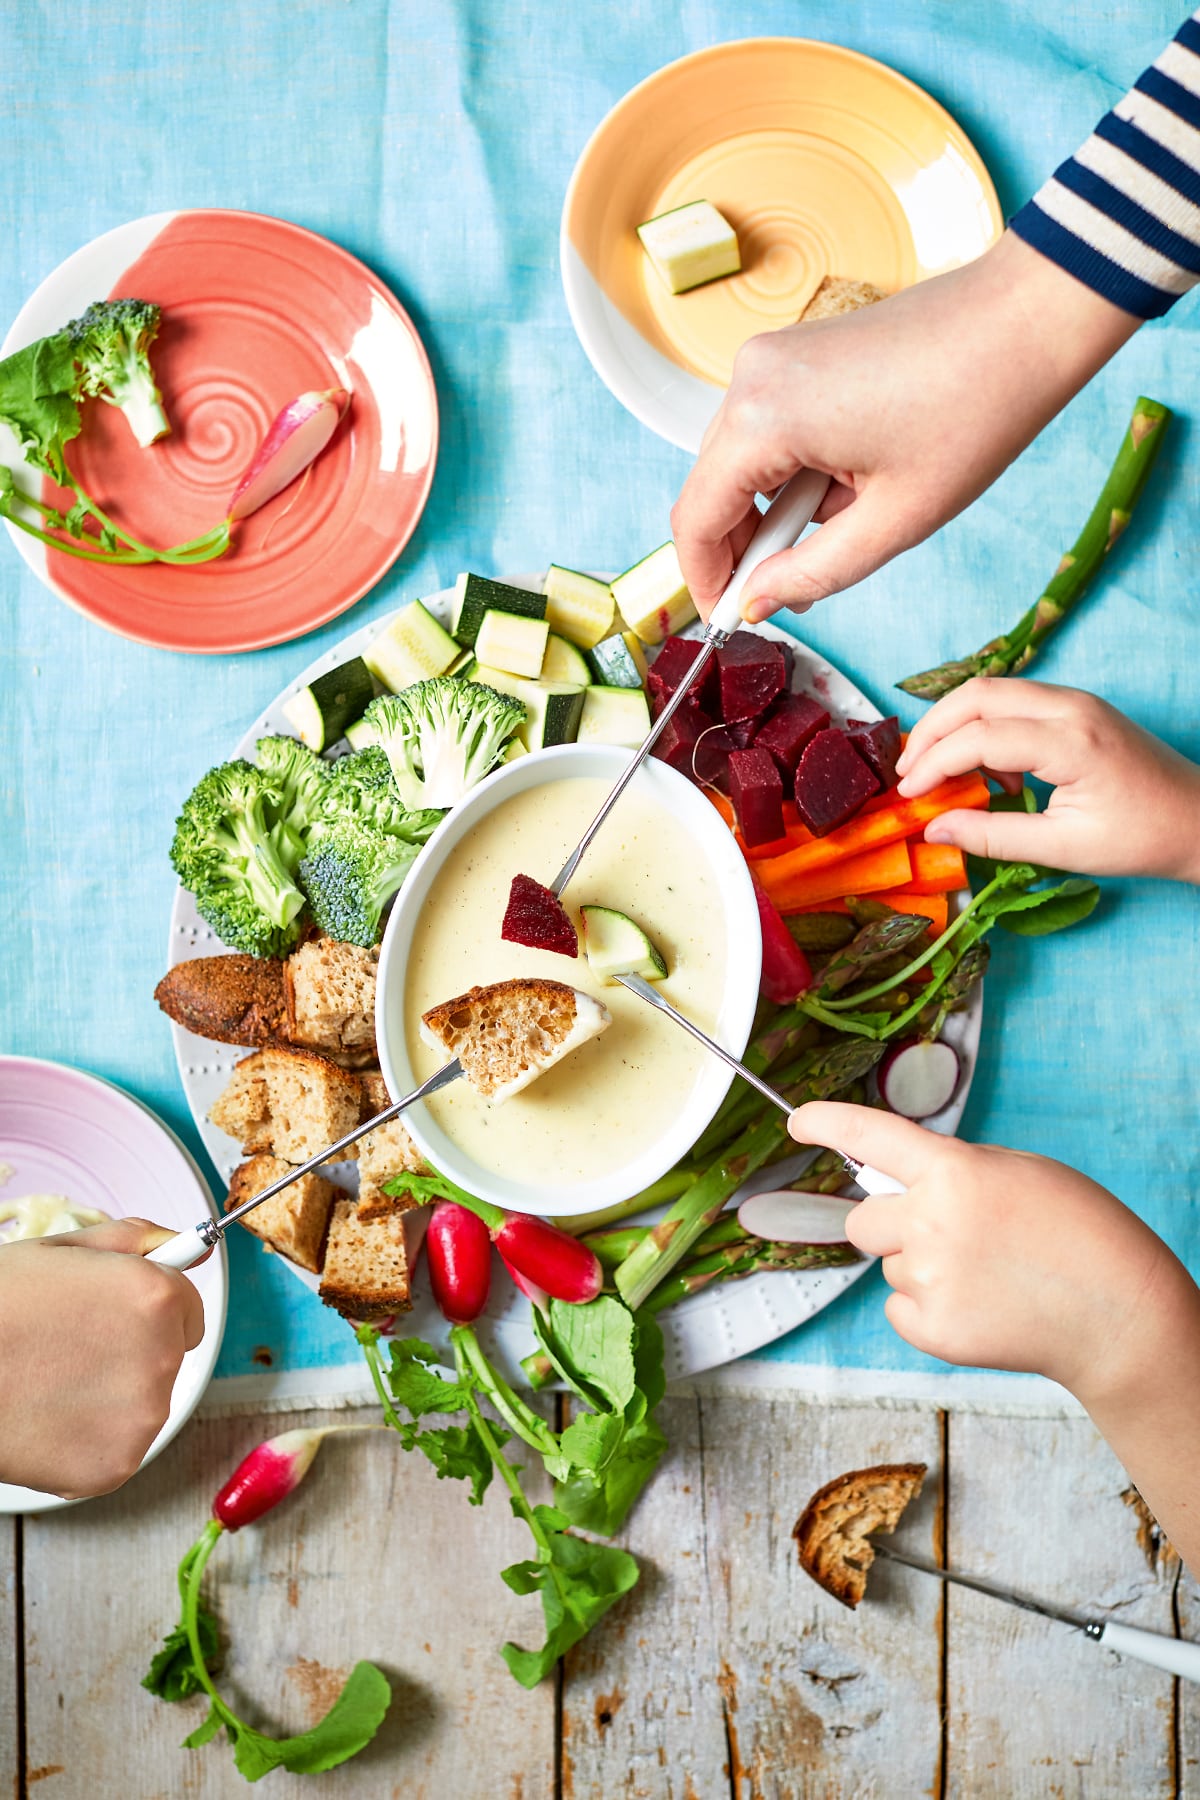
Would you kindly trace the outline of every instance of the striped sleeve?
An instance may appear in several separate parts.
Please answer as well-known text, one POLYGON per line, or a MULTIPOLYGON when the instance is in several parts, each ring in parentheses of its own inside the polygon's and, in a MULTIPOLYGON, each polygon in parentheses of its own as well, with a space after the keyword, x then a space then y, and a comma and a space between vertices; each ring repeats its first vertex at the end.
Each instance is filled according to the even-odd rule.
POLYGON ((1184 24, 1163 53, 1097 127, 1094 133, 1010 222, 1014 232, 1041 253, 1124 310, 1145 320, 1163 315, 1181 295, 1200 282, 1200 10, 1184 24))

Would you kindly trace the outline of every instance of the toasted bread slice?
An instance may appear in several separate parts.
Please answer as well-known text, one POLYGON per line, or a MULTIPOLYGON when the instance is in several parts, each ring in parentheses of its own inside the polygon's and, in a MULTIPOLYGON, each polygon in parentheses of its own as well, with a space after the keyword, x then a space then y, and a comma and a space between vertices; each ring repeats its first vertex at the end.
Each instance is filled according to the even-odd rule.
MULTIPOLYGON (((275 1251, 315 1274, 321 1270, 321 1252, 332 1207, 339 1191, 331 1182, 312 1172, 246 1215, 240 1224, 275 1251)), ((257 1154, 242 1164, 231 1175, 225 1211, 229 1211, 289 1173, 292 1165, 271 1155, 257 1154)))
POLYGON ((172 1020, 195 1035, 225 1043, 261 1047, 287 1040, 288 1028, 283 964, 279 960, 234 953, 179 962, 161 979, 153 993, 158 1005, 172 1020))
POLYGON ((472 989, 425 1012, 420 1035, 428 1043, 461 1061, 465 1076, 481 1095, 498 1104, 528 1086, 550 1067, 612 1024, 609 1010, 592 997, 563 983, 539 978, 519 978, 472 989))
POLYGON ((266 1079, 256 1056, 251 1056, 238 1063, 226 1086, 209 1111, 208 1118, 218 1128, 237 1140, 246 1155, 272 1150, 273 1136, 270 1101, 266 1079))
POLYGON ((319 1293, 321 1299, 350 1320, 376 1320, 410 1308, 411 1298, 402 1209, 394 1209, 363 1219, 354 1201, 345 1198, 334 1205, 319 1293))
POLYGON ((840 1475, 813 1495, 793 1529, 801 1564, 809 1575, 838 1601, 854 1610, 865 1594, 867 1573, 875 1557, 869 1534, 879 1531, 892 1532, 908 1504, 919 1493, 928 1467, 923 1462, 877 1466, 840 1475))
MULTIPOLYGON (((265 1149, 293 1164, 303 1163, 341 1137, 361 1121, 362 1092, 358 1077, 314 1052, 299 1048, 272 1047, 255 1052, 238 1064, 231 1081, 208 1115, 213 1122, 239 1139, 245 1151, 265 1149)), ((332 1161, 353 1158, 356 1146, 352 1146, 332 1161)))
POLYGON ((293 1044, 334 1056, 360 1057, 369 1062, 375 1059, 374 1012, 378 951, 317 936, 302 943, 282 964, 288 1037, 293 1044))
MULTIPOLYGON (((369 1133, 357 1143, 361 1188, 378 1187, 404 1173, 428 1175, 430 1171, 412 1139, 402 1119, 397 1118, 369 1133)), ((364 1072, 360 1077, 363 1094, 363 1121, 390 1105, 390 1098, 381 1073, 377 1070, 364 1072)), ((410 1199, 405 1204, 417 1204, 410 1199)))
POLYGON ((870 282, 826 275, 799 317, 799 322, 813 322, 861 309, 887 298, 886 292, 870 282))
POLYGON ((364 1179, 361 1175, 358 1193, 358 1213, 360 1218, 365 1220, 391 1213, 408 1211, 427 1203, 416 1199, 411 1193, 405 1192, 395 1194, 387 1193, 380 1184, 369 1177, 364 1179))

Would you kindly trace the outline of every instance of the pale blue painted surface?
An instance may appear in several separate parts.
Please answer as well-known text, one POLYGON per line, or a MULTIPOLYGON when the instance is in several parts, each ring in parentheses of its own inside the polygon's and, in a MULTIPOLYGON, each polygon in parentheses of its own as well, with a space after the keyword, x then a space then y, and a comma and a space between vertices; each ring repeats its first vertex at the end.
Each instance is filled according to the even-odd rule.
MULTIPOLYGON (((0 920, 0 1046, 79 1063, 129 1087, 199 1149, 178 1085, 167 1028, 149 996, 162 966, 173 880, 165 854, 178 801, 288 677, 347 630, 451 579, 459 568, 620 567, 661 539, 688 460, 629 419, 594 376, 570 329, 557 272, 557 216, 573 161, 596 122, 630 85, 676 55, 725 38, 775 32, 827 37, 883 58, 929 89, 963 122, 994 172, 1005 211, 1013 212, 1174 32, 1183 7, 1081 0, 1054 13, 1027 3, 729 0, 671 6, 453 3, 130 5, 11 9, 0 89, 7 144, 0 325, 58 262, 91 236, 139 214, 193 204, 273 212, 325 233, 373 265, 410 307, 430 350, 442 407, 442 453, 431 501, 415 537, 385 583, 349 615, 299 644, 232 659, 188 659, 112 638, 51 598, 0 542, 0 920)), ((1042 662, 1044 676, 1093 687, 1192 754, 1199 754, 1200 591, 1196 531, 1200 500, 1191 415, 1200 392, 1196 300, 1140 335, 983 501, 937 539, 805 622, 807 637, 886 704, 895 677, 977 645, 1023 610, 1088 509, 1139 390, 1179 409, 1156 488, 1087 610, 1042 662)), ((1057 1155, 1114 1188, 1200 1269, 1194 1178, 1200 910, 1191 891, 1114 883, 1090 926, 1047 944, 1003 939, 990 976, 983 1059, 965 1123, 968 1134, 1057 1155)), ((345 1359, 344 1329, 276 1264, 238 1237, 222 1374, 247 1372, 255 1345, 292 1368, 345 1359)), ((881 1369, 940 1368, 901 1345, 882 1319, 880 1279, 872 1274, 818 1321, 772 1349, 771 1357, 881 1369)))

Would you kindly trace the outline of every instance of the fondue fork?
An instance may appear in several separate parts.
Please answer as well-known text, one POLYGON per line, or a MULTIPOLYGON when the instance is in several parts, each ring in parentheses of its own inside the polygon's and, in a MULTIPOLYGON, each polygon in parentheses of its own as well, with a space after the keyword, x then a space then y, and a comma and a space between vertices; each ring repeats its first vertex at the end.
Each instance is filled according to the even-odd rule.
POLYGON ((144 1260, 179 1270, 191 1268, 221 1242, 225 1230, 263 1202, 274 1197, 301 1178, 317 1169, 368 1133, 396 1118, 415 1103, 447 1086, 463 1074, 462 1063, 456 1057, 431 1076, 415 1090, 347 1133, 334 1143, 218 1219, 207 1218, 169 1239, 148 1254, 144 1260))
POLYGON ((553 882, 550 890, 560 898, 591 842, 672 717, 718 649, 725 645, 741 623, 740 604, 742 591, 751 571, 770 556, 791 547, 810 523, 829 486, 829 476, 812 470, 802 470, 786 483, 766 509, 727 586, 713 610, 704 631, 700 653, 616 783, 553 882))
MULTIPOLYGON (((614 976, 615 981, 668 1017, 789 1117, 794 1109, 785 1097, 679 1011, 642 977, 632 973, 619 973, 614 976)), ((847 1174, 869 1195, 897 1194, 905 1190, 889 1176, 849 1157, 843 1157, 847 1174)))

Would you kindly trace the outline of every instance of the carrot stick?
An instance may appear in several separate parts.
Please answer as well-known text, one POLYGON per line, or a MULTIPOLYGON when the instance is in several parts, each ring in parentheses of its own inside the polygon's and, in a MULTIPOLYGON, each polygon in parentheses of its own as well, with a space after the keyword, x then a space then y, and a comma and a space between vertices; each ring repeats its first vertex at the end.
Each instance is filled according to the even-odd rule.
POLYGON ((919 799, 894 799, 891 805, 872 812, 861 812, 845 825, 818 839, 805 833, 806 842, 795 838, 792 848, 782 855, 754 862, 755 873, 766 883, 767 875, 778 880, 815 871, 871 849, 877 849, 920 833, 927 824, 946 810, 961 808, 981 809, 987 807, 990 796, 986 781, 979 774, 950 779, 919 799))
POLYGON ((935 894, 956 891, 968 885, 964 854, 957 846, 945 844, 929 844, 920 839, 909 841, 909 851, 912 864, 912 879, 907 885, 912 894, 935 894))
MULTIPOLYGON (((923 895, 914 893, 911 888, 873 892, 862 897, 887 906, 893 911, 916 915, 921 914, 929 919, 931 935, 937 937, 945 930, 948 919, 948 902, 945 894, 923 895)), ((835 913, 849 916, 850 908, 845 899, 830 899, 791 910, 796 913, 835 913)))
MULTIPOLYGON (((835 864, 816 870, 775 876, 770 862, 756 865, 756 877, 779 910, 785 913, 829 899, 863 895, 907 886, 911 879, 911 864, 907 844, 903 840, 851 857, 844 857, 835 864)), ((791 858, 776 858, 776 865, 791 858)))

